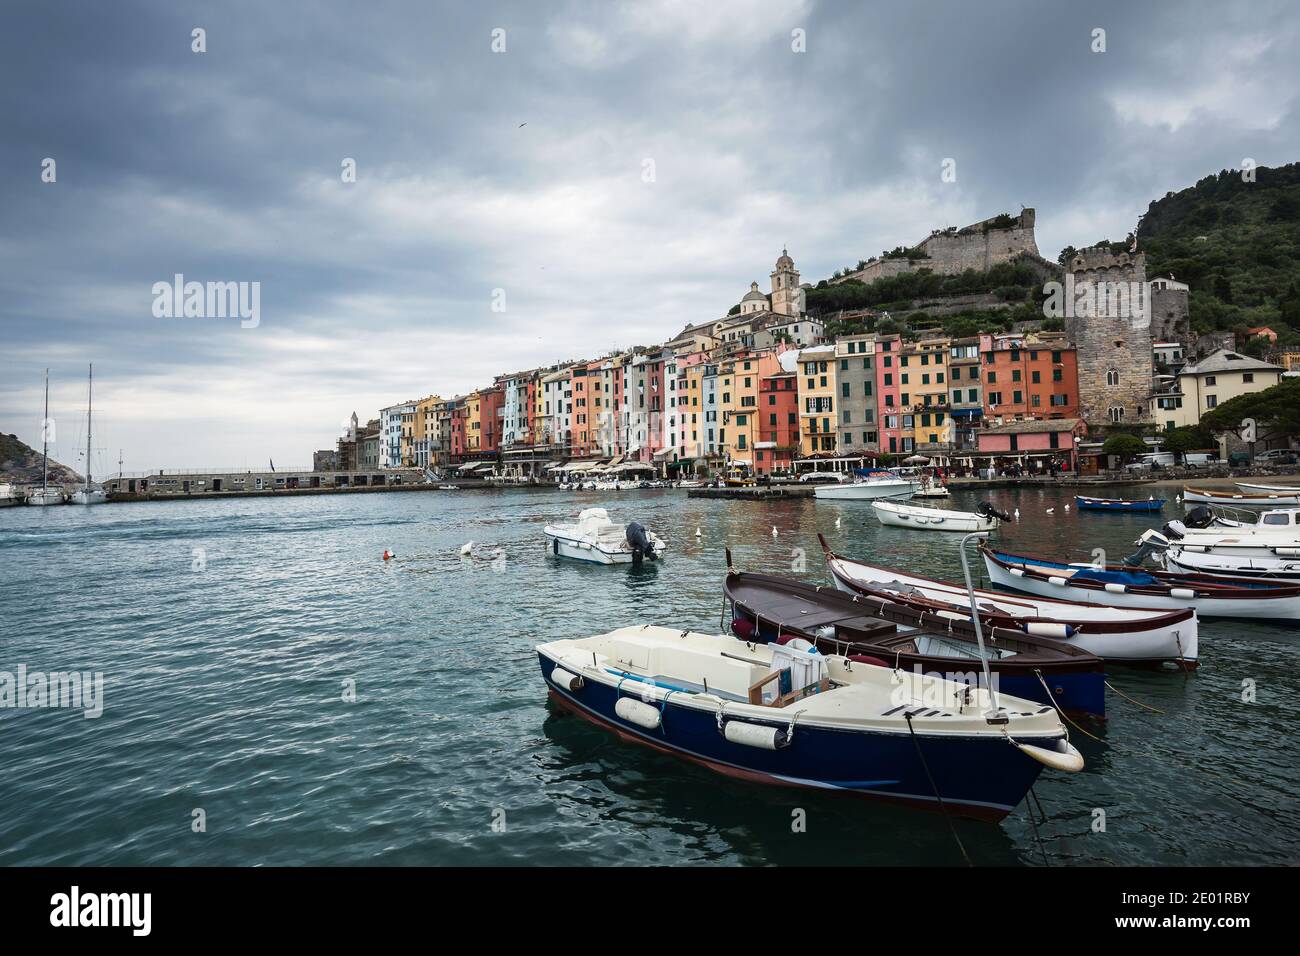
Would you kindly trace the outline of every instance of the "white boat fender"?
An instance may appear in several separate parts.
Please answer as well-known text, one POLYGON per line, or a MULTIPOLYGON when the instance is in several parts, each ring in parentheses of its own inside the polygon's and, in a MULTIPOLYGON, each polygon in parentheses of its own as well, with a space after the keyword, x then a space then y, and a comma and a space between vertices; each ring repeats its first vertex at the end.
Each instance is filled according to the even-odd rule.
POLYGON ((1052 576, 1047 579, 1052 585, 1064 587, 1067 583, 1066 578, 1058 576, 1052 576))
POLYGON ((1069 638, 1075 635, 1076 629, 1068 624, 1056 622, 1026 622, 1020 626, 1024 632, 1031 635, 1059 639, 1069 638))
POLYGON ((1272 550, 1277 554, 1284 557, 1300 557, 1300 548, 1290 547, 1276 547, 1272 550))
POLYGON ((1171 597, 1186 600, 1194 599, 1197 596, 1195 590, 1184 588, 1172 588, 1169 593, 1171 597))
POLYGON ((750 723, 740 720, 732 719, 725 722, 723 731, 725 739, 732 743, 769 750, 783 749, 789 743, 785 729, 750 723))
POLYGON ((1084 760, 1080 752, 1064 739, 1058 740, 1056 751, 1034 745, 1024 744, 1007 735, 1007 739, 1010 743, 1028 756, 1050 768, 1072 773, 1082 770, 1084 766, 1084 760))
POLYGON ((572 693, 580 691, 584 685, 584 679, 556 665, 551 672, 551 680, 557 686, 572 693))
POLYGON ((1020 568, 1010 568, 1009 571, 1012 576, 1020 577, 1024 577, 1024 569, 1020 568))
POLYGON ((658 708, 650 704, 627 697, 620 697, 615 704, 615 712, 617 716, 624 720, 650 730, 657 729, 661 723, 661 712, 658 708))
POLYGON ((1113 593, 1126 593, 1127 589, 1127 586, 1123 584, 1112 582, 1108 582, 1103 585, 1106 592, 1113 593))

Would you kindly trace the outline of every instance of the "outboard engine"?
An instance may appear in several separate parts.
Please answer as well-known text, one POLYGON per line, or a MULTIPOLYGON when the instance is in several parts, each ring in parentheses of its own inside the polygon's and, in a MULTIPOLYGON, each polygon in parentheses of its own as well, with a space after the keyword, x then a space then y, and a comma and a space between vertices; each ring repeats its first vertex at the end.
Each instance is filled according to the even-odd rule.
POLYGON ((1202 529, 1210 527, 1215 522, 1215 516, 1210 508, 1203 506, 1198 506, 1187 512, 1182 522, 1187 527, 1198 529, 1202 529))
POLYGON ((1166 537, 1153 530, 1146 530, 1136 542, 1139 546, 1138 551, 1121 559, 1122 566, 1139 567, 1146 558, 1162 553, 1168 549, 1170 542, 1166 537))
POLYGON ((1179 540, 1183 538, 1187 529, 1186 523, 1175 519, 1165 524, 1162 529, 1165 535, 1169 538, 1175 540, 1179 540))
POLYGON ((979 504, 976 510, 977 513, 986 517, 995 517, 1003 521, 1011 522, 1011 515, 994 507, 990 502, 984 501, 979 504))
POLYGON ((644 557, 649 557, 651 561, 656 559, 656 555, 648 534, 640 523, 632 522, 627 525, 625 534, 627 543, 632 548, 633 564, 640 564, 644 557))

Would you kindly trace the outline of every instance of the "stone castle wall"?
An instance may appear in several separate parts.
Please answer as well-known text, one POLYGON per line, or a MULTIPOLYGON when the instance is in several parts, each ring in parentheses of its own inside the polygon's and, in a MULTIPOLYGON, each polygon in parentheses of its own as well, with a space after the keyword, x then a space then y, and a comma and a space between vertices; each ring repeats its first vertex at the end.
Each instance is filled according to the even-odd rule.
POLYGON ((1034 235, 1035 210, 1027 207, 1016 219, 1014 225, 1008 228, 992 228, 990 219, 958 229, 937 231, 917 244, 929 257, 917 259, 878 259, 869 263, 861 270, 847 274, 835 282, 853 279, 869 284, 879 279, 916 271, 927 270, 940 275, 956 275, 968 270, 983 272, 997 264, 1010 261, 1026 253, 1041 259, 1034 235))
MULTIPOLYGON (((1079 315, 1077 307, 1066 310, 1065 329, 1068 337, 1077 347, 1081 415, 1091 425, 1105 425, 1115 422, 1110 409, 1122 409, 1120 422, 1131 424, 1149 420, 1148 398, 1151 392, 1153 371, 1152 302, 1143 290, 1142 309, 1132 308, 1119 315, 1079 315)), ((1075 300, 1091 286, 1094 291, 1114 288, 1116 283, 1134 284, 1146 291, 1145 254, 1114 253, 1103 249, 1088 249, 1082 251, 1066 264, 1067 271, 1073 276, 1075 300)), ((1099 291, 1098 301, 1104 301, 1099 291)))

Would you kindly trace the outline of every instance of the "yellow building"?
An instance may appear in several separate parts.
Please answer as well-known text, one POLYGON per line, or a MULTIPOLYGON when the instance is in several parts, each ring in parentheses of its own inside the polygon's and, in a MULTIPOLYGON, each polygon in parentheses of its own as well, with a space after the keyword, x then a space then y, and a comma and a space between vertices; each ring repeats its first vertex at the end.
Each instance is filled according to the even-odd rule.
MULTIPOLYGON (((417 467, 426 467, 436 463, 436 453, 438 449, 438 411, 443 402, 439 396, 431 395, 416 402, 412 417, 411 454, 412 463, 417 467)), ((404 420, 403 437, 404 435, 403 459, 406 460, 405 435, 406 430, 404 420)))
POLYGON ((1238 396, 1267 389, 1280 383, 1284 368, 1227 350, 1218 350, 1200 361, 1186 366, 1180 371, 1174 389, 1152 395, 1149 401, 1152 420, 1160 430, 1196 425, 1203 414, 1238 396))
POLYGON ((719 413, 718 451, 729 464, 750 468, 754 466, 754 445, 761 440, 761 422, 759 418, 759 395, 762 378, 780 371, 779 359, 774 349, 763 349, 754 351, 744 350, 723 359, 717 364, 717 405, 719 413))
POLYGON ((954 424, 948 405, 948 363, 951 341, 947 337, 928 339, 906 346, 900 356, 900 403, 903 410, 904 450, 922 453, 946 452, 951 450, 954 437, 954 424))
POLYGON ((801 452, 804 457, 834 453, 837 449, 837 428, 835 407, 837 363, 834 344, 800 350, 797 362, 801 452))
POLYGON ((466 396, 464 404, 466 411, 465 422, 466 426, 465 437, 467 455, 481 452, 483 448, 483 435, 481 425, 481 393, 476 390, 466 396))

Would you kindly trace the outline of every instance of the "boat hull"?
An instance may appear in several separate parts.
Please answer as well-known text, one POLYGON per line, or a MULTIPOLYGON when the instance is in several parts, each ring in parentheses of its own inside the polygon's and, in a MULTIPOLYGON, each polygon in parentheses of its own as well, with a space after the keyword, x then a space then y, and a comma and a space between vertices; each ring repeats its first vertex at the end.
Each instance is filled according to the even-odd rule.
MULTIPOLYGON (((789 745, 777 750, 767 750, 729 741, 719 729, 718 710, 676 703, 672 696, 663 704, 661 726, 650 731, 619 716, 615 709, 618 698, 630 696, 623 689, 588 680, 577 692, 558 685, 551 677, 557 663, 539 649, 539 664, 553 701, 628 740, 683 758, 726 776, 751 782, 845 793, 988 821, 1000 821, 1020 803, 1043 767, 997 736, 950 735, 839 729, 797 725, 789 745)), ((1054 750, 1060 737, 1021 738, 1020 742, 1054 750)), ((767 725, 782 730, 788 728, 789 717, 771 719, 767 725)), ((746 716, 747 723, 760 723, 746 716)))
MULTIPOLYGON (((1045 579, 1027 573, 1017 574, 987 551, 983 555, 990 581, 1002 587, 1040 596, 1068 600, 1090 605, 1141 608, 1193 608, 1199 616, 1258 620, 1286 624, 1293 626, 1300 624, 1300 595, 1272 597, 1185 597, 1168 594, 1107 590, 1080 586, 1057 574, 1045 579)), ((1020 556, 1002 556, 1013 558, 1017 562, 1027 560, 1020 556)), ((1049 565, 1043 564, 1044 573, 1050 573, 1049 565)), ((1195 591, 1189 584, 1188 589, 1198 595, 1205 592, 1195 591)), ((1189 659, 1194 655, 1194 650, 1188 653, 1189 659)))
POLYGON ((26 504, 30 506, 45 506, 62 505, 67 502, 61 492, 48 491, 50 492, 34 491, 29 494, 26 499, 26 504))
POLYGON ((1300 582, 1300 561, 1276 558, 1227 557, 1191 552, 1176 547, 1164 552, 1164 563, 1167 570, 1180 573, 1197 573, 1240 578, 1300 582))
POLYGON ((1240 482, 1233 483, 1245 492, 1253 494, 1258 493, 1291 495, 1289 494, 1300 495, 1300 487, 1291 486, 1253 484, 1240 482))
MULTIPOLYGON (((997 693, 1052 706, 1072 716, 1105 718, 1105 674, 1096 658, 1089 656, 1082 663, 1067 659, 1059 661, 1036 660, 1026 665, 1017 664, 1014 658, 990 660, 989 666, 997 693)), ((980 661, 976 658, 945 657, 912 653, 897 653, 891 648, 864 641, 853 643, 852 652, 878 657, 898 667, 955 682, 984 686, 980 661)), ((823 653, 844 653, 842 642, 811 639, 823 653)), ((760 619, 755 628, 757 636, 768 641, 777 639, 776 630, 760 619)), ((750 622, 748 615, 740 614, 739 618, 750 622)))
POLYGON ((870 500, 874 499, 907 497, 913 494, 917 487, 916 483, 903 481, 896 482, 862 482, 836 485, 820 484, 814 488, 814 498, 826 500, 870 500))
MULTIPOLYGON (((1052 600, 1023 598, 985 589, 975 589, 981 609, 992 609, 1009 620, 1028 626, 1048 622, 1066 624, 1077 629, 1075 634, 1060 640, 1110 662, 1139 666, 1158 666, 1171 663, 1184 667, 1196 667, 1198 653, 1198 623, 1194 613, 1172 616, 1154 611, 1142 616, 1127 616, 1117 611, 1099 615, 1092 606, 1063 600, 1061 595, 1054 595, 1052 600)), ((912 587, 927 598, 959 605, 968 599, 965 588, 944 582, 898 572, 828 555, 827 562, 837 588, 848 593, 862 593, 861 586, 879 586, 895 583, 912 587)))
POLYGON ((1077 507, 1081 510, 1106 511, 1110 512, 1129 513, 1159 512, 1164 507, 1164 500, 1132 501, 1090 498, 1083 496, 1075 496, 1077 507))
POLYGON ((1300 505, 1300 494, 1243 493, 1217 492, 1187 488, 1183 492, 1183 501, 1188 504, 1213 504, 1236 507, 1245 506, 1255 506, 1272 507, 1300 505))
POLYGON ((881 525, 919 530, 959 532, 993 531, 1000 526, 999 518, 972 513, 925 508, 891 507, 888 502, 873 502, 873 509, 881 525))
POLYGON ((631 552, 622 552, 603 549, 584 541, 563 536, 547 531, 546 535, 549 551, 554 556, 608 565, 617 564, 630 564, 634 561, 631 552))
POLYGON ((69 503, 76 505, 90 505, 106 503, 107 499, 107 495, 103 490, 93 489, 89 491, 81 490, 74 491, 69 498, 69 503))

